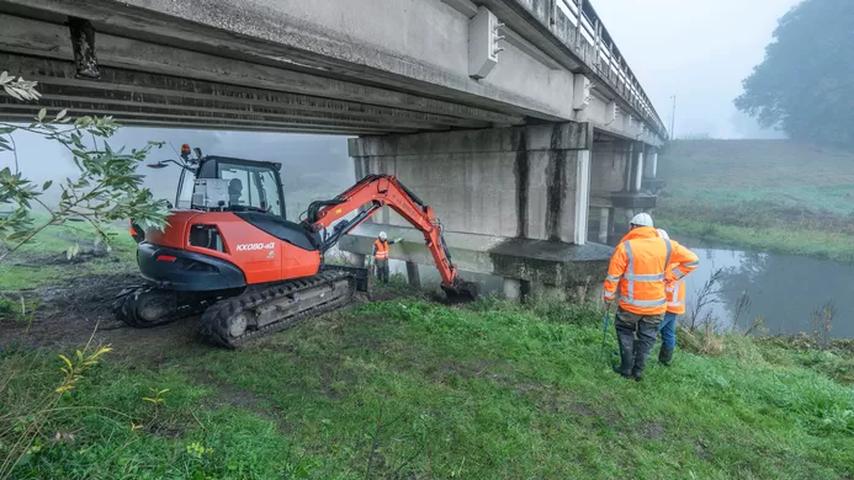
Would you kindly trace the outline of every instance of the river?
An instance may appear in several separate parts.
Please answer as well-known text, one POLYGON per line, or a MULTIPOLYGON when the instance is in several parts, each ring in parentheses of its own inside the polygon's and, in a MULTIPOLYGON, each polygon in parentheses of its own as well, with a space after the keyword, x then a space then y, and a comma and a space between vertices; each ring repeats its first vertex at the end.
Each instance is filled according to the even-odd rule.
MULTIPOLYGON (((854 338, 854 265, 808 257, 746 251, 726 247, 710 246, 701 242, 688 240, 683 242, 700 256, 701 266, 687 278, 688 312, 696 302, 699 292, 715 270, 722 269, 717 294, 712 296, 716 302, 707 308, 722 329, 730 327, 738 309, 739 297, 746 294, 750 301, 748 308, 739 316, 738 327, 743 330, 756 316, 761 315, 764 319, 765 332, 769 334, 793 334, 801 332, 811 332, 815 328, 811 319, 814 311, 828 302, 833 302, 835 312, 830 333, 834 338, 854 338)), ((683 322, 690 321, 687 314, 683 322)))

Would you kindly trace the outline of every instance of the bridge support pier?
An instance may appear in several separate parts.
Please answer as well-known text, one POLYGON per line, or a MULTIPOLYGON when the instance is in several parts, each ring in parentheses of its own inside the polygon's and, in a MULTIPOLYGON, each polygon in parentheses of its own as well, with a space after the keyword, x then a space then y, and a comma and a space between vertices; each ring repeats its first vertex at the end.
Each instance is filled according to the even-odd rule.
MULTIPOLYGON (((533 294, 556 291, 565 296, 572 296, 578 286, 600 281, 611 250, 601 245, 587 243, 592 130, 588 124, 565 122, 546 125, 353 138, 349 146, 357 177, 379 173, 395 175, 409 188, 435 209, 444 226, 445 236, 455 263, 461 270, 504 277, 504 293, 512 299, 524 296, 525 285, 530 284, 533 294)), ((372 240, 381 228, 393 237, 402 237, 405 241, 391 248, 390 257, 432 266, 432 260, 423 245, 423 236, 389 208, 374 217, 374 223, 365 223, 342 239, 340 247, 349 252, 368 253, 372 240)))
POLYGON ((407 276, 409 285, 415 288, 421 288, 421 281, 418 266, 415 262, 407 261, 406 266, 407 276))
POLYGON ((627 232, 629 219, 637 212, 653 210, 656 204, 656 196, 647 192, 647 174, 653 168, 657 168, 657 153, 645 144, 612 135, 597 133, 593 148, 593 164, 591 170, 591 230, 588 239, 602 243, 614 243, 627 232))
POLYGON ((516 279, 512 278, 505 278, 503 281, 503 294, 506 299, 513 300, 520 300, 522 297, 522 284, 521 280, 516 279))

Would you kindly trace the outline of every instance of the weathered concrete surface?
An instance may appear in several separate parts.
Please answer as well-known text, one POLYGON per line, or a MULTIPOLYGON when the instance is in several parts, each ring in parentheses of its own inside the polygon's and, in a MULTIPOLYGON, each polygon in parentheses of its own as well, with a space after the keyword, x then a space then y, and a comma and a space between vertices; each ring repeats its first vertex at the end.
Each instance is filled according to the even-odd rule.
POLYGON ((578 24, 578 14, 568 16, 562 9, 557 7, 555 0, 483 0, 484 4, 498 12, 502 18, 535 44, 540 49, 578 74, 586 76, 594 85, 592 103, 599 103, 585 110, 573 119, 580 122, 592 122, 611 133, 620 133, 623 126, 634 131, 634 135, 626 136, 659 145, 667 136, 665 128, 648 98, 643 92, 607 30, 593 8, 591 0, 579 2, 583 7, 583 16, 591 22, 593 40, 593 45, 584 36, 591 34, 578 24), (617 108, 617 116, 622 118, 616 123, 607 112, 612 102, 617 108), (644 127, 632 125, 633 117, 643 123, 644 127), (618 66, 626 72, 627 76, 620 74, 614 66, 618 66), (603 61, 601 48, 606 51, 607 61, 603 61), (542 33, 538 37, 533 31, 542 33))
MULTIPOLYGON (((561 290, 572 297, 587 297, 597 289, 606 272, 612 248, 600 244, 572 245, 560 242, 446 232, 445 237, 454 263, 463 271, 495 275, 510 279, 509 292, 516 296, 515 289, 524 283, 529 285, 528 289, 534 294, 541 293, 545 287, 561 290)), ((339 244, 341 250, 370 255, 372 243, 380 231, 386 231, 390 237, 402 237, 403 241, 390 247, 390 258, 432 266, 433 260, 425 246, 422 234, 413 228, 372 223, 365 223, 343 238, 339 244)))
MULTIPOLYGON (((221 128, 371 134, 517 125, 530 121, 584 121, 625 136, 655 143, 653 121, 619 84, 612 85, 584 63, 590 56, 567 46, 563 30, 543 29, 540 0, 489 0, 484 2, 506 24, 499 63, 487 77, 478 81, 468 77, 468 23, 475 5, 467 0, 360 0, 357 8, 351 1, 253 0, 234 2, 227 0, 0 0, 0 60, 11 73, 39 81, 51 109, 70 108, 71 113, 110 113, 128 123, 196 126, 202 128, 221 128), (67 22, 70 16, 92 22, 99 78, 80 79, 75 73, 67 22), (614 121, 608 117, 612 111, 623 120, 614 121)), ((36 107, 12 106, 6 102, 2 109, 3 118, 20 119, 31 115, 36 107)))
MULTIPOLYGON (((511 280, 507 287, 514 296, 517 285, 540 293, 546 287, 576 295, 576 288, 586 289, 603 271, 611 249, 598 245, 579 245, 578 236, 586 241, 588 181, 589 150, 593 144, 592 126, 566 122, 551 125, 359 138, 350 140, 350 154, 354 159, 357 177, 379 173, 395 175, 426 203, 433 207, 443 224, 446 239, 456 264, 465 271, 497 275, 511 280)), ((411 229, 406 221, 388 208, 374 217, 375 223, 367 223, 343 239, 340 246, 345 251, 368 253, 374 238, 382 230, 393 236, 401 236, 406 240, 391 250, 391 258, 430 265, 433 261, 424 247, 422 235, 411 229)))
MULTIPOLYGON (((569 123, 510 128, 358 138, 350 140, 350 155, 354 159, 357 177, 379 173, 395 175, 434 209, 443 220, 446 231, 485 235, 561 241, 571 243, 575 241, 576 213, 580 206, 574 193, 577 189, 579 153, 590 148, 592 139, 589 125, 569 123)), ((393 225, 406 225, 405 221, 387 208, 376 221, 393 225)))

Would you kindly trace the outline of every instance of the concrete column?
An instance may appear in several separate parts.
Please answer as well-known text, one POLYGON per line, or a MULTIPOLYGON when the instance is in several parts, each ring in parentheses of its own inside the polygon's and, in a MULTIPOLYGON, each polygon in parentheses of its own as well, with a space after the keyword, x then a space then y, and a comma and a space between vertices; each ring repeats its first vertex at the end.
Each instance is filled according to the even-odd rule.
MULTIPOLYGON (((354 161, 367 161, 365 173, 394 174, 428 204, 432 206, 448 231, 513 238, 557 241, 574 244, 576 237, 583 239, 584 231, 576 232, 576 224, 583 225, 589 193, 592 128, 585 124, 566 122, 546 125, 357 138, 350 140, 350 154, 354 161), (576 212, 582 212, 582 219, 576 219, 576 212), (575 192, 580 185, 584 192, 575 192)), ((394 212, 385 207, 380 215, 373 216, 376 223, 392 226, 409 226, 408 222, 394 212)))
POLYGON ((624 187, 624 191, 627 192, 631 191, 633 183, 633 170, 635 154, 634 149, 634 143, 629 143, 625 152, 626 156, 625 170, 624 187))
POLYGON ((658 155, 659 155, 657 150, 652 150, 650 158, 650 168, 651 178, 657 178, 657 171, 658 155))
POLYGON ((503 294, 505 298, 512 300, 520 300, 522 296, 522 283, 520 280, 511 278, 504 278, 503 283, 503 294))
POLYGON ((644 150, 642 147, 637 149, 636 163, 635 165, 634 172, 633 187, 632 192, 640 192, 642 188, 642 183, 644 167, 644 150))
POLYGON ((577 246, 586 244, 588 232, 588 225, 590 188, 591 150, 582 150, 577 152, 576 169, 575 202, 575 209, 574 242, 577 246))
POLYGON ((598 236, 598 240, 600 243, 607 244, 608 240, 609 227, 610 215, 610 208, 600 208, 600 218, 598 236))
POLYGON ((406 266, 407 274, 409 285, 415 288, 421 288, 420 274, 418 269, 418 265, 414 262, 410 261, 406 261, 406 266))

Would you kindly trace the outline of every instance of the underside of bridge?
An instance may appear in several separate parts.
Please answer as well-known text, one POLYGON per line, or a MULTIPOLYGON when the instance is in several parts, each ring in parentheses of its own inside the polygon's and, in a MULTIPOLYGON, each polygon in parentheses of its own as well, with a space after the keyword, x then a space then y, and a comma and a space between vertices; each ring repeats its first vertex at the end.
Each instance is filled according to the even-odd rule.
MULTIPOLYGON (((112 115, 125 124, 189 128, 314 133, 351 135, 350 150, 357 176, 373 173, 393 173, 435 208, 445 227, 452 254, 463 269, 503 277, 510 297, 540 285, 561 291, 582 291, 597 280, 610 249, 601 245, 618 234, 625 215, 654 206, 655 197, 643 191, 655 174, 656 150, 667 133, 589 2, 574 0, 335 0, 320 2, 293 0, 187 0, 0 0, 0 70, 38 82, 42 98, 36 105, 0 95, 0 120, 29 121, 41 107, 77 115, 112 115), (484 64, 478 54, 481 19, 487 22, 490 41, 484 64)), ((430 264, 420 236, 387 211, 374 223, 366 224, 343 241, 341 247, 361 255, 370 252, 370 241, 381 228, 407 239, 392 249, 391 257, 414 263, 430 264)))

